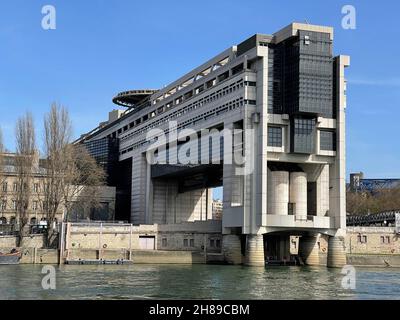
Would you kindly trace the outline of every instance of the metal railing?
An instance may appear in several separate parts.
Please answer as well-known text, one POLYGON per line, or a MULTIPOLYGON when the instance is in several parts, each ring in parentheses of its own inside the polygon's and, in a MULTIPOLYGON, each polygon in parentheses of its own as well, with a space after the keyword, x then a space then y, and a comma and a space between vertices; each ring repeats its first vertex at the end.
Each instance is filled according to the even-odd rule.
MULTIPOLYGON (((18 224, 13 224, 7 223, 9 224, 0 224, 0 236, 5 236, 9 235, 14 236, 18 235, 20 231, 20 228, 18 224)), ((49 226, 42 224, 28 224, 24 227, 25 233, 26 234, 32 235, 39 234, 44 234, 49 226)), ((59 231, 61 223, 60 225, 58 222, 53 230, 57 232, 59 231)))
POLYGON ((348 226, 366 226, 371 225, 382 224, 386 225, 395 223, 395 219, 396 213, 400 213, 400 210, 395 210, 393 211, 383 212, 370 214, 358 215, 351 215, 347 216, 346 221, 348 226))
POLYGON ((0 236, 15 235, 19 234, 18 233, 17 225, 13 224, 0 224, 0 236))

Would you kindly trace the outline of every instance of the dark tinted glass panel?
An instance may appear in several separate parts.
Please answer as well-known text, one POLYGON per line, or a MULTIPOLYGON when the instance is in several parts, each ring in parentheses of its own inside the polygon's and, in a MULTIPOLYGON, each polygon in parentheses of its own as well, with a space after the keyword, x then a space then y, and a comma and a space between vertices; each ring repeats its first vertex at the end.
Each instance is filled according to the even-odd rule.
POLYGON ((336 136, 335 132, 331 131, 322 131, 321 129, 320 134, 320 149, 323 150, 336 151, 336 136))
POLYGON ((282 128, 280 127, 275 127, 269 126, 268 129, 268 146, 275 147, 281 147, 282 145, 282 128))

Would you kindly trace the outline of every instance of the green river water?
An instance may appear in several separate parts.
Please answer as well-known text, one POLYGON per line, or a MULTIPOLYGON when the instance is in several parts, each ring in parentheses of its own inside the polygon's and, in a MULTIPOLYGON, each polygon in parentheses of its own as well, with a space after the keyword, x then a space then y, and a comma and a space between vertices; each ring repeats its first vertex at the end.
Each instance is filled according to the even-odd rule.
POLYGON ((343 289, 341 284, 344 276, 339 269, 330 269, 323 267, 278 267, 256 268, 237 266, 207 265, 141 265, 59 266, 55 266, 56 274, 56 290, 44 290, 41 284, 44 276, 41 265, 17 265, 13 266, 0 266, 0 299, 400 299, 400 269, 380 268, 356 268, 356 289, 343 289))

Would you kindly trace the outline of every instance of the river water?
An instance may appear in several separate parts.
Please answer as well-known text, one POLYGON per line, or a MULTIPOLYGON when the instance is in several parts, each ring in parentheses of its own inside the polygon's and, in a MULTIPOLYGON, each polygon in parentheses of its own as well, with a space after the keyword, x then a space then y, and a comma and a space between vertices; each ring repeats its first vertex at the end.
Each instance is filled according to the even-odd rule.
POLYGON ((339 269, 330 269, 323 267, 280 267, 254 268, 239 266, 201 265, 141 265, 59 266, 55 266, 56 276, 56 290, 44 290, 41 283, 44 276, 41 265, 26 265, 0 266, 0 299, 400 299, 400 269, 380 268, 356 268, 356 289, 343 289, 341 284, 344 276, 339 269))

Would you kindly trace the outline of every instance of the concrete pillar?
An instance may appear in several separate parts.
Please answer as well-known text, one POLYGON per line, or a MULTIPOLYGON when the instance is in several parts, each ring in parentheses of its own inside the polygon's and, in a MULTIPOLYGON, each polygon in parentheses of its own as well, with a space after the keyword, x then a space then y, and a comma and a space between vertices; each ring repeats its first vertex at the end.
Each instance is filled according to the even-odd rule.
POLYGON ((343 237, 335 236, 333 237, 329 237, 328 244, 328 249, 327 266, 330 267, 338 267, 338 268, 342 267, 347 264, 346 257, 345 246, 343 237))
POLYGON ((148 171, 146 158, 144 154, 138 153, 133 156, 132 161, 132 172, 131 211, 131 223, 135 225, 142 224, 146 223, 146 219, 149 191, 148 176, 148 171))
POLYGON ((167 181, 158 179, 153 180, 153 205, 152 216, 151 214, 152 219, 151 220, 153 224, 166 224, 167 202, 167 181))
POLYGON ((318 244, 317 242, 318 238, 315 236, 302 236, 299 240, 299 254, 300 256, 303 260, 306 265, 320 265, 319 250, 318 244))
POLYGON ((241 246, 240 237, 237 235, 223 235, 222 242, 222 251, 224 255, 224 260, 229 264, 241 264, 242 262, 241 246))
POLYGON ((291 172, 290 175, 290 202, 294 204, 294 212, 296 219, 301 220, 307 220, 307 174, 304 172, 291 172))
POLYGON ((254 234, 251 234, 247 235, 246 251, 245 264, 248 266, 265 266, 264 249, 264 244, 263 235, 261 234, 258 235, 254 234))
POLYGON ((271 171, 270 173, 268 195, 269 193, 268 202, 268 213, 278 215, 288 215, 289 191, 289 171, 271 171))
POLYGON ((206 220, 212 220, 213 218, 212 206, 213 200, 213 192, 211 188, 210 189, 206 189, 206 216, 207 216, 206 220))
POLYGON ((317 183, 317 216, 326 216, 329 211, 329 165, 321 165, 321 171, 319 176, 316 181, 317 183))

